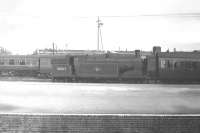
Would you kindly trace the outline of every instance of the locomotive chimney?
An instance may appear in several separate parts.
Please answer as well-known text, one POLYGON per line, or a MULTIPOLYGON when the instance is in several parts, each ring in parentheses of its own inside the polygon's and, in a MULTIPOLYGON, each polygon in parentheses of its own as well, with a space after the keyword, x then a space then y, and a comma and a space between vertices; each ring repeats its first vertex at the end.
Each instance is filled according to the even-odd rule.
POLYGON ((156 55, 156 54, 161 52, 161 47, 159 46, 154 46, 153 49, 153 54, 156 55))

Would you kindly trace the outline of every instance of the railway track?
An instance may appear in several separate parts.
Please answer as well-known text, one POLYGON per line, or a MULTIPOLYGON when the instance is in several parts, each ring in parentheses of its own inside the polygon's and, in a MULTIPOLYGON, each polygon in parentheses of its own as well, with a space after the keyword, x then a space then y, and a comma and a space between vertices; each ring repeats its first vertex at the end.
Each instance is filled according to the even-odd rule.
POLYGON ((47 133, 51 132, 58 133, 62 132, 91 133, 97 133, 101 132, 106 133, 199 133, 200 129, 200 115, 85 115, 69 114, 65 115, 59 114, 48 115, 40 114, 0 114, 0 132, 36 132, 47 133))

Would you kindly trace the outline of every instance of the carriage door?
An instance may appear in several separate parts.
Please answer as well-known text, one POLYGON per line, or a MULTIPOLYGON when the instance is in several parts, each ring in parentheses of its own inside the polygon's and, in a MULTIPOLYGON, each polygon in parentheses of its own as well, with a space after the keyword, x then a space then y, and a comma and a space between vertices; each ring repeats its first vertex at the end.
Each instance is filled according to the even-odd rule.
POLYGON ((69 63, 72 75, 75 75, 75 69, 74 60, 74 56, 70 56, 69 61, 69 63))

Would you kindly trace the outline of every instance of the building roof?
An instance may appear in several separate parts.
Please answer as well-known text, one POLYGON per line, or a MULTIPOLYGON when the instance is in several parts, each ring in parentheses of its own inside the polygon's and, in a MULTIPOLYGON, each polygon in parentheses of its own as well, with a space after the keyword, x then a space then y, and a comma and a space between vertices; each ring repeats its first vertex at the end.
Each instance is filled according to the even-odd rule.
POLYGON ((158 56, 162 58, 199 58, 200 60, 200 52, 160 52, 162 53, 158 53, 158 56))

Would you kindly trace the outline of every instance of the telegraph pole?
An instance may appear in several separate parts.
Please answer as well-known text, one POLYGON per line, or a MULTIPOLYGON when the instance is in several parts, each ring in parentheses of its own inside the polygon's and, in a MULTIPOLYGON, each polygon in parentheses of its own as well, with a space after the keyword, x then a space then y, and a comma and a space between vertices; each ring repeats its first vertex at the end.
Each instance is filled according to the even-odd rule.
POLYGON ((99 23, 100 23, 99 17, 98 15, 97 26, 97 51, 99 51, 99 33, 100 27, 99 23))
POLYGON ((52 45, 53 45, 53 56, 54 54, 55 50, 54 52, 55 49, 54 44, 55 46, 54 41, 52 45))
MULTIPOLYGON (((100 43, 99 45, 100 39, 100 31, 101 33, 100 29, 103 24, 99 18, 99 17, 98 15, 97 26, 97 51, 101 50, 100 49, 100 43)), ((102 43, 102 42, 101 41, 101 43, 102 43)))

